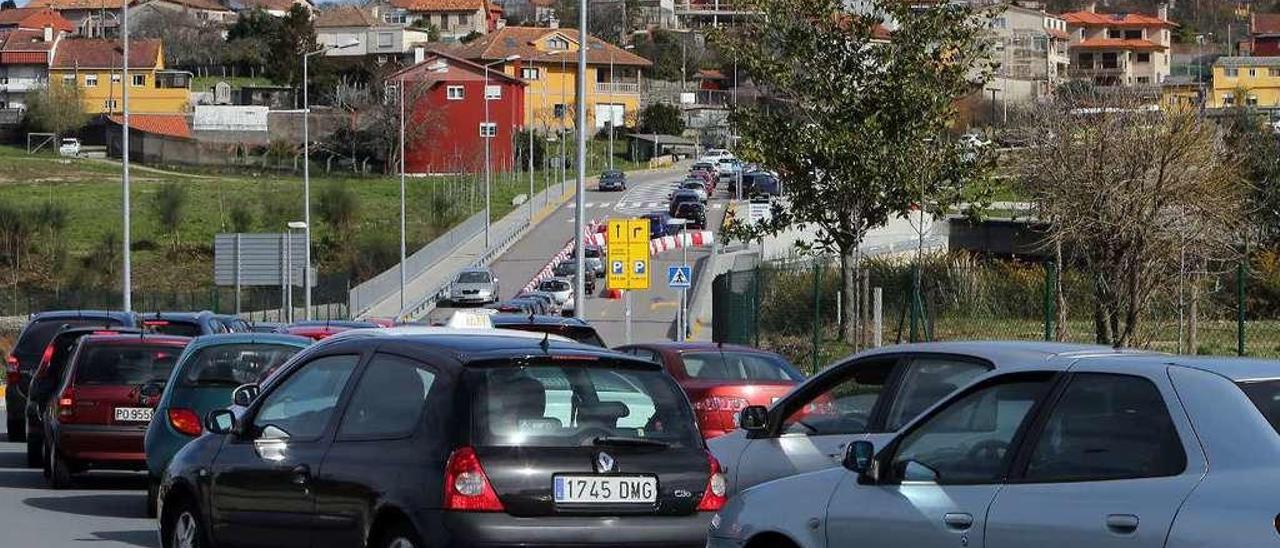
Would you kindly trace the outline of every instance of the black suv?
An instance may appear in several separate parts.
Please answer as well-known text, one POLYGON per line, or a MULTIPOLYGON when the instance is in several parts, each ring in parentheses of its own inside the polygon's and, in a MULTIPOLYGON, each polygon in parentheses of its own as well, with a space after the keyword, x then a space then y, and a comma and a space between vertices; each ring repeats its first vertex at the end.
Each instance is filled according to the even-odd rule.
POLYGON ((580 343, 598 347, 607 348, 607 346, 594 328, 587 321, 580 318, 544 315, 495 314, 490 317, 493 327, 501 329, 509 329, 529 332, 546 333, 563 336, 580 343))
POLYGON ((462 334, 449 330, 402 328, 340 335, 299 353, 261 388, 242 386, 232 398, 249 404, 238 417, 229 410, 213 411, 204 421, 211 434, 196 439, 176 455, 160 486, 160 516, 162 546, 374 546, 379 547, 650 546, 702 548, 711 517, 724 505, 724 474, 699 437, 692 408, 678 385, 656 363, 554 337, 498 330, 462 334))
POLYGON ((50 342, 59 331, 67 327, 84 326, 96 326, 105 328, 138 326, 138 318, 134 313, 119 311, 85 310, 69 310, 44 312, 33 315, 18 337, 17 343, 10 355, 5 358, 6 381, 7 387, 5 398, 6 407, 9 411, 6 422, 9 441, 20 442, 26 440, 26 422, 21 410, 25 410, 27 403, 27 393, 32 376, 50 342))

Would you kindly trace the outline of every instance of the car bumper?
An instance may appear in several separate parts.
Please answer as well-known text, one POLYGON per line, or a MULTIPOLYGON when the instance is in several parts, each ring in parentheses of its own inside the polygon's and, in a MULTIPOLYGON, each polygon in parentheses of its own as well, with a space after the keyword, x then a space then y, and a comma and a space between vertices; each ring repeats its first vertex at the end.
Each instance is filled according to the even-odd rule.
POLYGON ((609 184, 605 184, 601 183, 603 184, 598 185, 599 190, 623 190, 623 184, 619 183, 609 184))
POLYGON ((700 512, 686 516, 630 516, 621 518, 616 516, 528 517, 516 517, 500 513, 446 513, 443 518, 445 527, 450 533, 455 548, 479 548, 557 546, 609 547, 646 546, 669 548, 702 548, 705 543, 709 524, 714 513, 700 512))
POLYGON ((59 452, 64 458, 92 464, 102 468, 133 470, 141 470, 146 468, 146 457, 144 447, 145 427, 85 425, 59 425, 55 434, 59 452))
POLYGON ((478 294, 476 295, 461 295, 453 296, 449 299, 454 302, 463 303, 482 303, 492 301, 492 296, 487 294, 478 294))

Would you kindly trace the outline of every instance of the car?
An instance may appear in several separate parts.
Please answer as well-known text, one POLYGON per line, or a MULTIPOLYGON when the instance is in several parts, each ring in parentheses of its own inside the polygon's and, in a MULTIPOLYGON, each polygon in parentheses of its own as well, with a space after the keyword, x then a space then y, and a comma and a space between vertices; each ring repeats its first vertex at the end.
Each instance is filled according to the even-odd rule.
POLYGON ((459 272, 447 289, 447 297, 451 304, 459 305, 464 304, 486 304, 498 302, 500 293, 498 276, 490 268, 467 268, 459 272))
POLYGON ((158 419, 150 422, 145 434, 144 443, 148 481, 146 508, 149 516, 154 517, 155 499, 163 473, 173 456, 188 443, 203 433, 203 418, 210 412, 232 405, 232 390, 241 385, 261 382, 294 355, 314 342, 310 338, 278 334, 234 333, 201 337, 192 341, 178 358, 165 383, 165 389, 153 412, 158 419))
POLYGON ((518 294, 515 298, 532 298, 541 300, 548 314, 554 314, 559 313, 560 308, 556 297, 551 293, 539 291, 525 291, 518 294))
POLYGON ((664 368, 683 388, 694 406, 699 427, 704 438, 711 439, 725 434, 737 428, 738 412, 750 405, 768 405, 782 397, 804 379, 804 375, 779 354, 743 346, 702 342, 659 342, 620 346, 616 350, 662 364, 664 368))
POLYGON ((372 322, 360 321, 334 320, 310 320, 295 322, 286 327, 285 333, 309 338, 316 341, 322 340, 338 333, 354 329, 368 329, 380 327, 372 322))
POLYGON ((392 318, 378 317, 369 317, 362 320, 380 327, 395 327, 397 324, 396 320, 392 318))
POLYGON ((501 329, 509 329, 539 333, 546 333, 562 336, 580 343, 603 348, 608 348, 597 331, 585 320, 578 318, 569 318, 547 315, 533 315, 495 314, 490 317, 493 327, 501 329))
POLYGON ((671 196, 669 205, 668 214, 674 216, 677 208, 680 203, 690 202, 697 203, 702 203, 701 197, 694 191, 685 189, 681 189, 675 191, 671 196))
POLYGON ((276 322, 267 322, 250 322, 250 332, 257 333, 287 333, 287 324, 276 322))
POLYGON ((702 203, 706 203, 708 199, 708 194, 705 183, 698 179, 687 179, 677 185, 677 189, 693 191, 702 203))
POLYGON ((526 300, 513 300, 515 299, 485 305, 485 309, 496 311, 497 313, 518 314, 528 315, 529 314, 535 314, 537 311, 533 302, 526 300))
POLYGON ((205 421, 210 433, 189 443, 171 462, 160 489, 161 546, 228 545, 272 539, 274 547, 311 546, 313 537, 297 523, 324 523, 324 543, 336 546, 410 547, 531 546, 638 546, 703 547, 711 517, 724 505, 722 472, 693 427, 693 410, 675 382, 654 363, 555 337, 515 331, 404 328, 341 336, 300 353, 256 395, 240 418, 230 411, 214 411, 205 421))
POLYGON ((904 344, 865 351, 841 360, 812 377, 769 406, 749 406, 740 413, 740 429, 707 442, 715 455, 730 468, 727 477, 731 494, 767 481, 839 465, 840 453, 851 441, 863 439, 881 443, 933 403, 988 371, 1061 360, 1068 361, 1087 355, 1117 353, 1105 346, 1034 342, 975 341, 904 344))
POLYGON ((729 157, 721 157, 716 164, 716 173, 718 179, 734 179, 737 175, 741 173, 742 165, 740 161, 735 158, 729 157))
POLYGON ((812 548, 832 546, 954 546, 959 538, 986 547, 1080 546, 1182 547, 1187 546, 1245 547, 1273 544, 1276 536, 1273 462, 1280 457, 1280 363, 1264 360, 1114 353, 1028 364, 980 376, 883 442, 856 440, 843 453, 842 466, 767 483, 745 491, 728 504, 710 531, 708 547, 775 546, 812 548))
POLYGON ((698 161, 698 163, 710 163, 714 165, 723 158, 734 158, 733 154, 725 149, 719 149, 711 148, 713 149, 708 149, 698 161))
POLYGON ((685 202, 678 205, 674 218, 684 219, 688 222, 683 226, 687 229, 705 229, 707 224, 706 215, 706 206, 702 204, 685 202))
MULTIPOLYGON (((576 261, 570 260, 565 260, 557 264, 553 269, 553 276, 564 279, 572 284, 575 279, 577 271, 576 261)), ((584 283, 583 287, 587 295, 596 293, 596 277, 593 269, 587 269, 584 273, 584 283)))
MULTIPOLYGON (((98 326, 103 328, 134 327, 140 324, 136 314, 130 312, 95 310, 43 311, 32 316, 19 334, 15 345, 5 360, 6 383, 5 402, 8 410, 25 410, 27 403, 27 390, 33 374, 50 342, 59 331, 67 327, 98 326)), ((7 435, 10 442, 24 442, 26 438, 26 422, 21 412, 9 412, 6 417, 7 435)))
POLYGON ((710 170, 697 169, 690 172, 686 180, 692 179, 702 181, 704 185, 704 188, 709 194, 713 192, 716 186, 718 178, 714 169, 710 170))
MULTIPOLYGON (((599 246, 584 246, 586 250, 584 257, 585 264, 589 271, 594 272, 596 277, 602 277, 605 275, 604 256, 604 252, 599 246)), ((576 256, 576 250, 570 250, 567 261, 571 262, 575 260, 576 256)))
POLYGON ((230 329, 215 315, 209 311, 201 311, 199 312, 156 312, 144 314, 142 318, 142 325, 151 332, 184 337, 194 337, 204 335, 227 333, 230 329))
POLYGON ((248 322, 235 315, 215 314, 214 318, 222 324, 228 333, 240 333, 251 332, 253 328, 248 322))
POLYGON ((690 168, 691 173, 695 171, 701 171, 714 172, 715 168, 715 161, 705 161, 699 160, 693 164, 690 168))
POLYGON ((93 335, 82 337, 44 416, 45 474, 51 489, 65 489, 71 486, 75 474, 90 470, 146 470, 143 439, 166 380, 178 357, 191 339, 186 337, 145 333, 139 334, 93 335))
POLYGON ((546 302, 539 298, 533 297, 520 297, 518 296, 506 302, 509 304, 513 304, 521 306, 528 311, 532 315, 542 315, 550 313, 550 309, 546 302))
POLYGON ((81 142, 76 138, 64 138, 60 140, 58 151, 60 156, 65 157, 78 157, 81 152, 81 142))
POLYGON ((563 306, 572 301, 574 294, 572 282, 561 278, 550 278, 539 281, 536 286, 537 290, 553 296, 558 306, 563 306))
MULTIPOLYGON (((764 193, 769 194, 770 186, 777 186, 770 184, 769 180, 777 181, 777 174, 769 171, 758 170, 742 173, 741 180, 743 189, 742 192, 743 196, 749 196, 755 193, 764 193)), ((736 194, 736 181, 730 180, 728 191, 732 194, 736 194)), ((777 194, 776 189, 772 194, 777 194)))
POLYGON ((107 328, 93 326, 63 327, 47 345, 28 385, 25 410, 26 424, 26 443, 27 465, 30 469, 43 467, 44 457, 43 419, 51 398, 61 381, 67 365, 75 351, 81 338, 88 335, 104 335, 128 333, 142 333, 138 328, 119 327, 107 328))
POLYGON ((651 212, 640 215, 650 222, 650 239, 658 238, 673 234, 672 228, 667 224, 671 218, 670 214, 666 212, 651 212))
POLYGON ((598 189, 601 191, 612 190, 625 191, 627 187, 626 175, 624 171, 613 169, 608 169, 603 172, 599 178, 598 183, 598 189))

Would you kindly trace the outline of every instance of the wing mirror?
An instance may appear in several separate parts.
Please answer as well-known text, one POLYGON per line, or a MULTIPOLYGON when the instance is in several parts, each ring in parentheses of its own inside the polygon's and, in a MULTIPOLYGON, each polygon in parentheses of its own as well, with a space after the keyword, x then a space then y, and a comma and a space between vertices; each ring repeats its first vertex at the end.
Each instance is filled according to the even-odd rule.
POLYGON ((762 433, 767 429, 768 423, 768 411, 766 407, 759 405, 746 406, 740 413, 739 418, 739 426, 744 430, 749 433, 755 434, 762 433))
POLYGON ((841 464, 847 469, 858 474, 859 482, 874 483, 878 478, 878 469, 875 459, 875 447, 870 441, 859 440, 852 442, 846 447, 841 464))
POLYGON ((232 392, 232 403, 239 406, 246 407, 250 405, 260 392, 260 387, 256 384, 251 383, 239 386, 232 392))
POLYGON ((231 410, 225 409, 211 411, 205 418, 205 428, 208 432, 219 435, 224 435, 234 432, 237 421, 235 415, 231 410))

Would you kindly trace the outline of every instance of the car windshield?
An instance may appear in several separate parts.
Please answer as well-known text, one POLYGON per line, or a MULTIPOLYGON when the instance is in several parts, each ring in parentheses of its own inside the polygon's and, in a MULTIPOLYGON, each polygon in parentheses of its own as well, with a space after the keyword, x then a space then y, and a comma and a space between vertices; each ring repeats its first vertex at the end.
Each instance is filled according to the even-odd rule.
POLYGON ((725 351, 726 352, 689 352, 681 354, 686 372, 690 377, 700 379, 729 380, 796 381, 800 381, 804 378, 789 364, 780 358, 763 354, 725 351))
POLYGON ((180 373, 185 384, 189 386, 238 386, 244 384, 259 382, 270 372, 276 369, 301 349, 291 345, 261 344, 246 343, 244 344, 227 344, 204 347, 186 360, 180 373))
POLYGON ((572 359, 568 360, 542 360, 520 363, 504 360, 479 369, 482 379, 473 398, 472 442, 479 446, 579 447, 601 438, 626 438, 646 440, 682 447, 699 447, 700 443, 689 404, 677 385, 663 371, 631 368, 631 363, 621 361, 572 359))
POLYGON ((617 179, 623 177, 623 173, 620 171, 607 171, 602 174, 602 178, 611 179, 617 179))
POLYGON ((14 352, 28 355, 41 353, 62 327, 78 327, 95 326, 110 327, 121 326, 120 322, 105 318, 93 319, 71 318, 50 318, 37 321, 29 325, 22 333, 14 352))
POLYGON ((490 283, 490 277, 487 272, 464 272, 458 275, 457 283, 466 284, 473 284, 490 283))
POLYGON ((570 288, 567 282, 560 280, 545 280, 539 283, 538 289, 541 291, 556 292, 568 291, 570 288))
POLYGON ((186 321, 162 320, 145 320, 143 324, 152 331, 156 333, 167 335, 190 337, 195 337, 202 334, 201 328, 197 323, 186 321))
POLYGON ((1280 434, 1280 380, 1266 380, 1264 381, 1249 381, 1236 383, 1240 387, 1278 434, 1280 434))
POLYGON ((123 344, 96 344, 82 351, 75 367, 74 385, 103 385, 126 386, 166 380, 182 348, 169 345, 123 344))

